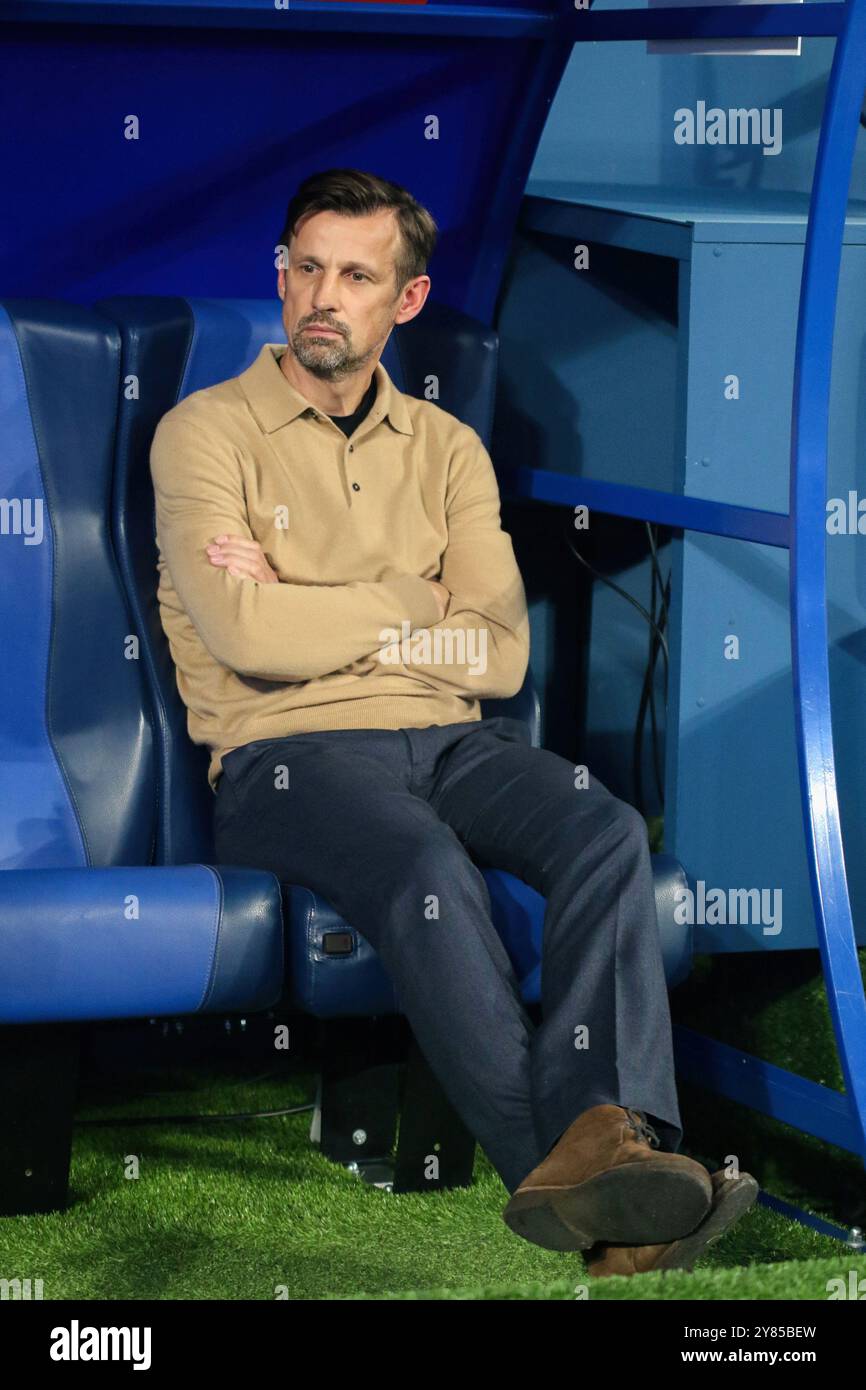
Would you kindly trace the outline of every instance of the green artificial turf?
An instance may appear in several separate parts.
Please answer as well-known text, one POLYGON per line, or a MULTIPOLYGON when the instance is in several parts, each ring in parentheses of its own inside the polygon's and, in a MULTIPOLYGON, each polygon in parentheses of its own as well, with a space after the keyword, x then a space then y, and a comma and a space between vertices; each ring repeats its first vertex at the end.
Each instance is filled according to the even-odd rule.
MULTIPOLYGON (((473 1297, 572 1297, 585 1276, 582 1256, 544 1251, 512 1235, 500 1217, 508 1193, 479 1150, 473 1187, 440 1193, 395 1195, 369 1186, 319 1154, 308 1141, 309 1115, 182 1128, 77 1129, 72 1172, 72 1207, 65 1213, 0 1221, 0 1266, 7 1277, 42 1278, 45 1298, 99 1299, 273 1299, 282 1285, 292 1300, 354 1295, 463 1297, 468 1289, 473 1297), (138 1158, 139 1178, 125 1178, 131 1154, 138 1158)), ((592 1297, 822 1297, 827 1278, 861 1264, 833 1243, 764 1210, 754 1209, 709 1254, 695 1275, 647 1276, 639 1293, 633 1280, 592 1280, 592 1297)), ((175 1079, 183 1089, 177 1097, 139 1095, 98 1104, 98 1113, 129 1113, 132 1098, 139 1113, 165 1113, 170 1107, 233 1110, 300 1103, 311 1094, 312 1077, 269 1083, 202 1079, 188 1074, 175 1079)))
MULTIPOLYGON (((344 1298, 564 1300, 582 1296, 605 1299, 826 1299, 828 1279, 866 1276, 866 1257, 758 1205, 706 1254, 694 1271, 601 1280, 586 1279, 581 1255, 547 1252, 514 1236, 501 1219, 507 1191, 479 1148, 472 1187, 437 1193, 396 1195, 370 1186, 322 1156, 309 1140, 310 1113, 213 1124, 75 1129, 69 1210, 49 1215, 0 1219, 0 1277, 42 1279, 45 1299, 339 1299, 344 1298)), ((699 959, 692 981, 672 994, 673 1017, 830 1085, 841 1085, 815 953, 790 956, 699 959)), ((687 1148, 710 1165, 732 1153, 773 1192, 837 1221, 865 1221, 863 1168, 857 1159, 690 1086, 680 1086, 687 1148)), ((246 1111, 301 1105, 313 1099, 316 1075, 301 1058, 269 1076, 223 1065, 84 1078, 77 1118, 246 1111)))

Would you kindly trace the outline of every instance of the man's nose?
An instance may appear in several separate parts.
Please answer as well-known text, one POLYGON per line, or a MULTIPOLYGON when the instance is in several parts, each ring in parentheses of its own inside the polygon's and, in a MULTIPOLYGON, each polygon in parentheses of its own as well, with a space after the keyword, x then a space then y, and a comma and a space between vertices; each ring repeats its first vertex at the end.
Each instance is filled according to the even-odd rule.
POLYGON ((335 312, 339 303, 338 280, 336 271, 333 277, 323 276, 318 285, 314 289, 312 302, 315 309, 322 312, 335 312))

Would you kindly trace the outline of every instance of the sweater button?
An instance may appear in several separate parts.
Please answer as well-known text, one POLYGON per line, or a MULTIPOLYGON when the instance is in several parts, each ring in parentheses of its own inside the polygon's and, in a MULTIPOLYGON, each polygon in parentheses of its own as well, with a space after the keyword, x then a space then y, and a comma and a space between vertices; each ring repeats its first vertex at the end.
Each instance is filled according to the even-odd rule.
POLYGON ((360 486, 357 482, 353 482, 352 485, 353 490, 357 492, 360 491, 360 486))
POLYGON ((348 446, 348 451, 353 453, 354 449, 354 445, 350 443, 348 446))

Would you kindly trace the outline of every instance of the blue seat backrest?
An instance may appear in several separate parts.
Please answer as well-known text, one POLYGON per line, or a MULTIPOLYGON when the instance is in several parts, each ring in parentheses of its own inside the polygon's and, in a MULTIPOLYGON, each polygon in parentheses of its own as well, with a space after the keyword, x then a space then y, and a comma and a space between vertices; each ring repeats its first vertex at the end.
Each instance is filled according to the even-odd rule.
POLYGON ((4 656, 0 707, 0 865, 7 870, 150 864, 155 838, 155 770, 148 700, 134 641, 135 629, 114 557, 108 520, 120 378, 120 338, 115 326, 86 308, 58 301, 0 299, 0 399, 2 403, 2 450, 0 454, 0 625, 4 656))
MULTIPOLYGON (((160 806, 156 856, 159 863, 181 863, 212 858, 213 795, 207 783, 208 752, 188 739, 186 710, 178 692, 175 671, 158 612, 154 504, 149 462, 150 445, 158 420, 184 396, 237 375, 252 363, 264 342, 285 342, 280 300, 221 300, 131 296, 105 299, 94 307, 118 324, 122 340, 122 375, 125 386, 119 415, 113 522, 117 552, 135 614, 152 691, 159 763, 160 806)), ((494 410, 498 338, 495 331, 450 308, 428 303, 416 319, 392 331, 381 360, 398 389, 423 397, 431 380, 437 381, 438 403, 474 428, 489 448, 494 410)), ((529 682, 512 705, 497 701, 494 711, 528 719, 537 742, 538 702, 529 682)))

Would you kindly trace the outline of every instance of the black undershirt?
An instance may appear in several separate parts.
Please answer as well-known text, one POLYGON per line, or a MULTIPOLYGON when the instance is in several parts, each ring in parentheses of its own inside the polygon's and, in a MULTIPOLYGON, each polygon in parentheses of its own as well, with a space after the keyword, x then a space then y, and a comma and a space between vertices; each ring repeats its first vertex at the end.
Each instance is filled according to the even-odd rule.
POLYGON ((377 390, 375 371, 369 386, 357 410, 349 415, 340 416, 330 415, 331 419, 342 429, 348 438, 369 412, 376 398, 377 390))

